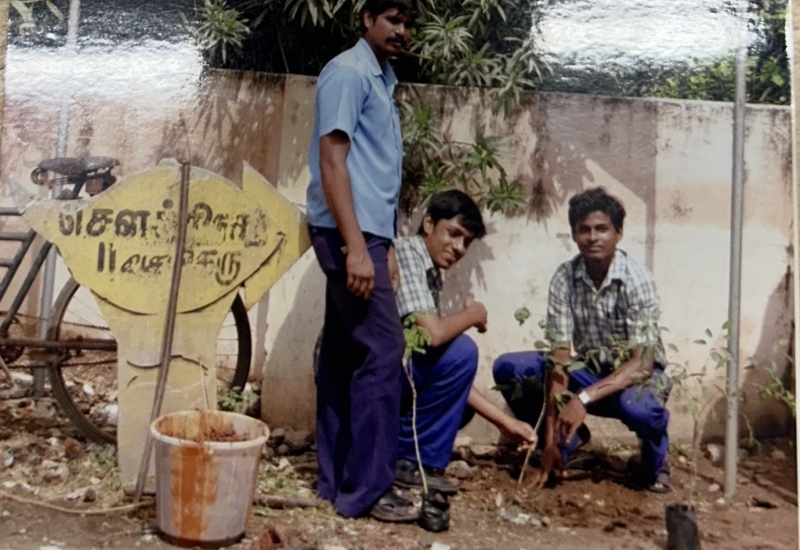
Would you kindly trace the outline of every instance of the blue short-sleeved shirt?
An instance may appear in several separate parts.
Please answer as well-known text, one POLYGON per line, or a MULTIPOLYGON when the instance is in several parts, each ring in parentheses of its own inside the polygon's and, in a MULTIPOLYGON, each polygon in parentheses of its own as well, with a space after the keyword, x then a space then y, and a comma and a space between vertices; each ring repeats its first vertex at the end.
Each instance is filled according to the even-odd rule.
POLYGON ((337 130, 342 131, 349 137, 351 144, 346 163, 350 179, 356 216, 362 231, 386 238, 393 238, 396 233, 396 215, 402 172, 402 142, 398 109, 392 95, 398 80, 388 62, 382 69, 368 44, 361 38, 354 47, 337 56, 326 65, 318 78, 315 105, 315 118, 309 153, 310 183, 307 193, 307 214, 309 223, 315 227, 335 228, 336 224, 324 197, 319 164, 319 138, 337 130))

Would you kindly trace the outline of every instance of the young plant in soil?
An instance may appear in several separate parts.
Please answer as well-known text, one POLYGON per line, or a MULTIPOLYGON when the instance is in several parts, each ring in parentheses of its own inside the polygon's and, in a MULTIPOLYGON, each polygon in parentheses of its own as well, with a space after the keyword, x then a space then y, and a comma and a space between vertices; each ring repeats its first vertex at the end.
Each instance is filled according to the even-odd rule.
MULTIPOLYGON (((498 385, 493 388, 499 390, 512 389, 512 396, 512 400, 521 398, 523 394, 522 385, 527 383, 542 387, 543 392, 547 391, 550 372, 555 365, 552 353, 559 334, 546 328, 544 321, 540 321, 538 325, 544 333, 544 340, 537 340, 534 344, 535 349, 546 354, 546 370, 541 384, 537 379, 524 380, 519 383, 514 384, 513 389, 502 385, 498 385)), ((534 450, 534 446, 529 444, 517 482, 517 490, 521 485, 531 456, 534 450)), ((515 320, 522 326, 529 319, 531 314, 527 307, 520 307, 514 313, 515 320)), ((573 394, 566 390, 560 394, 554 396, 555 404, 560 412, 573 394)), ((539 432, 547 407, 546 395, 542 402, 542 406, 533 429, 535 433, 539 432)))
POLYGON ((417 462, 421 477, 424 493, 428 494, 427 482, 421 459, 416 424, 417 394, 413 378, 411 359, 414 353, 424 354, 431 340, 431 335, 427 330, 416 323, 419 313, 415 313, 408 316, 405 320, 403 326, 403 335, 405 344, 403 358, 403 368, 411 389, 412 395, 412 430, 414 441, 415 451, 417 462))
POLYGON ((250 405, 254 403, 258 398, 257 394, 253 391, 247 390, 242 391, 242 388, 234 387, 226 390, 220 401, 219 406, 220 410, 240 414, 244 414, 250 405))
MULTIPOLYGON (((718 372, 725 367, 731 357, 731 352, 724 346, 713 346, 705 339, 697 339, 694 344, 710 348, 700 372, 692 372, 689 368, 688 362, 680 363, 670 361, 668 365, 671 371, 670 377, 674 389, 678 389, 676 401, 690 415, 692 422, 692 432, 688 458, 690 467, 689 508, 694 509, 695 505, 697 477, 704 423, 715 396, 727 398, 728 394, 725 388, 716 382, 709 384, 706 380, 710 365, 713 372, 718 372)), ((722 340, 728 342, 729 321, 722 325, 722 340)), ((678 347, 670 342, 666 348, 675 354, 679 353, 678 347)), ((706 329, 705 336, 710 339, 714 338, 710 329, 706 329)), ((660 388, 653 388, 658 396, 660 388)), ((652 387, 653 383, 648 384, 652 387)))
POLYGON ((423 489, 421 510, 418 522, 420 526, 429 531, 437 532, 446 530, 449 526, 449 503, 446 496, 438 493, 429 491, 424 468, 421 458, 416 424, 417 404, 417 394, 413 378, 411 357, 416 353, 425 354, 431 340, 431 336, 428 330, 416 324, 416 318, 428 312, 420 312, 408 316, 405 320, 403 326, 403 332, 405 345, 403 359, 403 368, 409 383, 412 394, 412 429, 417 463, 420 473, 423 489))

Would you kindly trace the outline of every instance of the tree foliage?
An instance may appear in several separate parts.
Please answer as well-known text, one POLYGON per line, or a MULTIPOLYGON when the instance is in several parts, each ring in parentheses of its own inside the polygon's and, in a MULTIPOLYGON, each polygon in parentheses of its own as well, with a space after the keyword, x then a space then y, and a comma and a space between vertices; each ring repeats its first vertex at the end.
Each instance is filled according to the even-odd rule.
MULTIPOLYGON (((420 0, 421 17, 407 56, 395 63, 404 81, 447 85, 496 88, 507 103, 512 103, 521 89, 534 88, 542 72, 530 29, 532 25, 532 13, 523 9, 512 0, 420 0)), ((282 72, 316 75, 328 60, 353 43, 359 34, 360 15, 365 0, 215 0, 239 11, 243 22, 248 18, 253 37, 247 47, 263 48, 261 52, 275 46, 281 55, 267 60, 267 64, 282 72), (274 67, 282 62, 283 67, 274 67), (268 44, 257 44, 266 40, 268 44)), ((208 16, 202 9, 195 14, 202 24, 208 16)), ((257 58, 245 56, 240 62, 246 66, 257 58)), ((210 52, 213 56, 216 52, 213 46, 210 52)))

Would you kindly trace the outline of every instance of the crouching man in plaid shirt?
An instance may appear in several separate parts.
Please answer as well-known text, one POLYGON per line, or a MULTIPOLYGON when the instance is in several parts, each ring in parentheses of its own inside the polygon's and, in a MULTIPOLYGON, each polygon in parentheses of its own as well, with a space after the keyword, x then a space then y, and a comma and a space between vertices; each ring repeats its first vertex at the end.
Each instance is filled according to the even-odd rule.
MULTIPOLYGON (((452 190, 437 194, 432 198, 417 235, 394 239, 400 279, 395 299, 402 319, 414 314, 414 322, 429 332, 431 339, 425 354, 414 354, 411 359, 414 384, 417 394, 417 431, 421 457, 429 489, 448 495, 456 493, 456 487, 443 478, 441 474, 448 464, 457 432, 477 413, 496 425, 507 438, 520 443, 536 444, 537 436, 530 425, 507 414, 493 404, 473 386, 479 358, 477 346, 464 332, 474 327, 481 333, 487 330, 487 310, 470 295, 466 296, 464 308, 456 314, 444 316, 439 313, 439 296, 443 282, 441 272, 450 268, 464 256, 472 241, 483 237, 486 233, 480 211, 474 201, 461 191, 452 190)), ((403 487, 422 486, 421 477, 417 464, 412 426, 411 388, 406 381, 403 391, 398 459, 395 484, 403 487)))
MULTIPOLYGON (((546 392, 548 396, 545 420, 539 485, 544 484, 551 473, 560 474, 576 448, 589 440, 589 434, 583 422, 587 413, 619 419, 641 439, 641 464, 630 480, 637 486, 659 492, 670 491, 669 469, 667 462, 669 413, 665 407, 671 384, 664 372, 667 363, 659 334, 660 303, 651 273, 616 246, 623 236, 624 206, 602 188, 593 188, 570 199, 568 216, 573 240, 580 253, 558 268, 550 283, 546 321, 546 326, 552 346, 550 371, 546 392), (558 399, 566 390, 573 395, 565 405, 558 399), (571 345, 578 356, 572 357, 571 345)), ((543 352, 528 351, 501 355, 494 364, 494 380, 506 389, 503 393, 516 417, 534 424, 542 408, 542 391, 534 385, 522 383, 522 398, 512 399, 513 385, 528 379, 543 381, 548 360, 543 352)))

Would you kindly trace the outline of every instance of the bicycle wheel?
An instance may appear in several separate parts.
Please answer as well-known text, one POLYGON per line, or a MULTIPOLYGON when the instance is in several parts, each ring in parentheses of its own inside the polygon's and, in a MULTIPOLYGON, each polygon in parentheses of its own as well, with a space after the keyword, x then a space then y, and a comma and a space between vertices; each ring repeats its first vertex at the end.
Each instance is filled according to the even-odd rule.
MULTIPOLYGON (((60 408, 82 435, 90 440, 106 443, 116 443, 117 397, 117 351, 81 349, 61 352, 57 359, 50 362, 49 369, 51 388, 60 408)), ((113 336, 91 292, 71 278, 61 291, 54 305, 48 332, 48 340, 99 339, 113 341, 113 336)), ((222 398, 229 388, 243 388, 247 380, 251 358, 251 336, 247 311, 241 298, 237 295, 217 337, 217 356, 216 363, 218 398, 222 398)))

